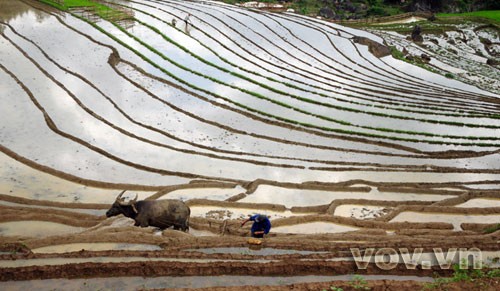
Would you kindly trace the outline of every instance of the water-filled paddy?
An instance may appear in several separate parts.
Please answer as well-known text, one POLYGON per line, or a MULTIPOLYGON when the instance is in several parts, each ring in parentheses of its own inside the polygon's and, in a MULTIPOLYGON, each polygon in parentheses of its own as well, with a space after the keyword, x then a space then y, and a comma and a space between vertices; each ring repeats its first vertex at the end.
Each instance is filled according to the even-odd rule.
POLYGON ((97 216, 101 216, 105 215, 106 210, 102 209, 96 210, 98 209, 87 209, 69 208, 55 207, 51 207, 35 205, 26 204, 14 203, 0 200, 0 205, 17 207, 30 208, 38 208, 50 210, 52 209, 78 213, 88 214, 97 216))
POLYGON ((350 217, 358 219, 369 219, 379 217, 384 215, 390 212, 392 208, 383 207, 383 206, 359 205, 354 205, 346 204, 344 205, 340 205, 335 208, 334 216, 350 217))
POLYGON ((422 222, 420 223, 438 222, 449 223, 453 225, 453 229, 456 231, 462 230, 460 225, 463 223, 473 223, 486 224, 495 222, 500 220, 500 215, 495 214, 487 215, 482 215, 452 214, 430 213, 418 212, 406 211, 399 214, 389 222, 422 222))
POLYGON ((466 208, 475 207, 483 208, 494 207, 500 207, 500 199, 490 198, 475 198, 467 201, 463 203, 456 205, 456 207, 462 207, 466 208))
MULTIPOLYGON (((42 265, 51 266, 70 264, 90 263, 115 263, 138 262, 163 262, 161 261, 172 262, 197 263, 228 262, 241 261, 245 262, 249 260, 211 259, 199 259, 177 258, 158 258, 136 257, 91 257, 87 258, 56 258, 19 260, 0 261, 0 268, 11 268, 42 265)), ((258 264, 271 262, 271 260, 252 260, 252 263, 258 264)))
POLYGON ((373 189, 369 192, 328 191, 322 190, 292 189, 266 185, 260 185, 255 192, 240 200, 240 202, 267 203, 271 203, 284 205, 289 208, 295 206, 309 206, 330 204, 332 201, 340 199, 359 199, 376 200, 399 201, 437 201, 455 197, 454 195, 419 194, 388 192, 380 192, 376 189, 373 189))
POLYGON ((257 256, 280 255, 286 255, 295 254, 306 255, 315 254, 328 253, 329 252, 305 251, 288 249, 264 248, 256 249, 241 247, 232 247, 224 248, 215 248, 193 249, 187 249, 184 251, 195 252, 199 252, 207 254, 233 254, 252 255, 257 256))
MULTIPOLYGON (((74 182, 59 178, 53 175, 37 170, 17 161, 0 152, 0 163, 3 165, 0 168, 0 193, 12 196, 38 200, 48 200, 56 202, 99 203, 111 204, 114 200, 120 191, 117 190, 103 189, 87 186, 74 182)), ((144 199, 155 193, 144 191, 130 191, 126 193, 132 197, 137 194, 140 199, 144 199)))
POLYGON ((256 206, 255 208, 248 208, 228 207, 206 206, 201 206, 195 205, 190 207, 192 216, 204 217, 209 218, 221 220, 230 219, 246 219, 250 215, 257 214, 257 213, 266 215, 272 218, 271 219, 305 215, 305 213, 293 212, 288 210, 284 211, 276 211, 264 209, 260 209, 256 206))
MULTIPOLYGON (((72 289, 77 290, 113 289, 128 290, 136 290, 139 288, 204 288, 222 286, 237 286, 256 285, 261 286, 270 285, 275 286, 309 282, 324 282, 336 280, 343 281, 347 281, 352 280, 353 275, 340 275, 336 276, 286 276, 282 277, 268 276, 193 276, 171 277, 155 277, 151 278, 133 277, 104 278, 82 279, 55 279, 24 281, 12 281, 4 282, 1 284, 10 290, 18 290, 20 291, 32 288, 41 289, 64 290, 72 289), (54 286, 60 286, 55 289, 54 286)), ((431 282, 434 280, 430 277, 404 276, 367 275, 362 277, 367 280, 375 280, 386 279, 403 281, 404 280, 415 280, 423 282, 431 282)))
POLYGON ((44 237, 56 235, 60 235, 76 233, 86 230, 84 228, 71 226, 58 223, 43 221, 28 221, 22 221, 4 222, 0 223, 0 236, 11 236, 34 237, 44 237))
POLYGON ((311 222, 309 223, 303 223, 292 225, 274 227, 272 232, 283 233, 308 234, 331 233, 339 233, 359 230, 359 228, 334 223, 322 222, 311 222))
POLYGON ((222 201, 227 199, 233 196, 246 191, 245 189, 240 186, 233 188, 204 188, 182 189, 176 190, 168 193, 159 199, 179 199, 184 201, 192 199, 201 199, 218 200, 222 201))
POLYGON ((144 251, 154 251, 161 250, 161 248, 155 245, 139 244, 115 243, 74 243, 70 244, 53 245, 34 249, 32 249, 32 253, 58 253, 77 252, 82 250, 91 251, 119 250, 144 251))

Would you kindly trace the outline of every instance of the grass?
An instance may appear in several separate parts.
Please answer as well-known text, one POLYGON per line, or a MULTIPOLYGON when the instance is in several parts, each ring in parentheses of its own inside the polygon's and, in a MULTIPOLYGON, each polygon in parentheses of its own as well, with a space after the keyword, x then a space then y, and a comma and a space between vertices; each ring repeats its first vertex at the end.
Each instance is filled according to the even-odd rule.
POLYGON ((368 283, 363 277, 359 275, 355 275, 349 283, 350 286, 356 290, 369 290, 372 288, 368 287, 368 283))
POLYGON ((492 233, 496 231, 500 230, 500 223, 498 224, 497 224, 493 226, 489 227, 484 230, 484 233, 492 233))
POLYGON ((98 12, 106 12, 111 10, 111 8, 107 6, 93 1, 87 0, 68 0, 60 1, 46 0, 42 0, 40 1, 54 6, 62 10, 66 11, 72 8, 92 7, 94 9, 98 12))
POLYGON ((447 18, 451 17, 454 18, 458 17, 468 19, 474 20, 475 19, 480 18, 492 20, 497 23, 500 23, 500 10, 490 10, 488 11, 479 11, 464 13, 452 13, 454 14, 446 13, 440 13, 436 15, 439 18, 447 18))
POLYGON ((294 9, 297 12, 304 15, 317 15, 321 7, 319 2, 315 0, 297 0, 299 1, 294 1, 290 8, 294 9))
POLYGON ((447 290, 446 285, 457 282, 475 282, 479 279, 485 279, 500 278, 500 269, 493 269, 486 272, 480 269, 464 269, 460 267, 460 264, 454 264, 453 267, 454 272, 452 277, 439 277, 435 279, 435 282, 425 284, 423 290, 447 290))
POLYGON ((395 46, 390 46, 391 54, 394 58, 401 60, 406 61, 406 59, 403 53, 404 52, 399 51, 395 46))
POLYGON ((61 10, 66 11, 76 8, 89 8, 93 10, 95 14, 104 19, 109 20, 119 20, 128 19, 131 17, 123 12, 97 2, 98 1, 84 0, 66 0, 62 1, 46 0, 39 0, 42 2, 48 4, 61 10))
MULTIPOLYGON (((372 289, 368 286, 368 282, 360 275, 354 275, 352 279, 348 282, 347 283, 350 289, 359 290, 370 290, 372 289)), ((334 291, 343 291, 344 289, 340 287, 332 286, 331 285, 329 290, 334 291)), ((323 291, 327 291, 328 290, 326 289, 321 290, 323 291)))
POLYGON ((455 76, 451 73, 446 73, 445 76, 446 77, 450 79, 455 79, 455 76))

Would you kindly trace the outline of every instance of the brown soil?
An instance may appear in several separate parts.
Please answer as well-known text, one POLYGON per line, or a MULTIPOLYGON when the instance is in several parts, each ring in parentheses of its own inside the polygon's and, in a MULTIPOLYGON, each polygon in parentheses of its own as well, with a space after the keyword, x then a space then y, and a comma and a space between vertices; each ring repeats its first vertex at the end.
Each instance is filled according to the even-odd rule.
MULTIPOLYGON (((487 221, 483 224, 463 224, 465 231, 453 231, 451 225, 446 223, 395 223, 387 222, 399 212, 408 211, 471 214, 494 214, 500 211, 496 208, 457 208, 452 206, 477 197, 499 198, 495 191, 470 191, 439 203, 412 201, 407 202, 355 200, 338 200, 329 205, 291 209, 306 211, 310 215, 273 219, 273 226, 289 225, 318 221, 331 222, 357 227, 361 230, 346 233, 305 235, 271 233, 260 246, 248 246, 249 227, 241 228, 241 221, 236 219, 222 220, 222 213, 214 213, 205 217, 192 217, 190 223, 193 229, 207 231, 214 236, 197 237, 180 231, 167 230, 155 236, 155 229, 132 227, 133 221, 122 217, 107 218, 103 216, 75 213, 72 209, 106 209, 110 205, 47 202, 1 195, 0 199, 20 205, 18 206, 0 206, 0 222, 38 220, 88 228, 82 233, 39 238, 3 236, 0 246, 0 260, 68 259, 75 258, 116 258, 143 257, 144 261, 115 263, 97 262, 73 263, 52 266, 41 264, 26 267, 0 268, 0 281, 71 278, 187 276, 217 276, 221 275, 262 276, 344 275, 354 274, 367 275, 411 275, 431 277, 437 274, 451 277, 452 271, 433 266, 429 271, 418 266, 413 271, 400 264, 393 270, 383 270, 372 264, 365 270, 360 270, 353 261, 338 261, 352 258, 350 248, 358 248, 362 251, 367 248, 408 248, 411 252, 416 248, 422 248, 424 252, 432 252, 434 248, 478 248, 483 251, 499 251, 500 230, 487 235, 483 230, 494 222, 487 221), (138 243, 160 246, 163 251, 91 251, 87 250, 58 254, 34 254, 31 249, 62 244, 99 242, 138 243), (338 205, 352 203, 383 206, 390 206, 392 210, 390 214, 374 219, 361 220, 345 217, 334 217, 332 213, 338 205), (253 255, 245 252, 208 254, 186 249, 217 248, 221 247, 254 249, 267 248, 289 250, 323 252, 308 254, 287 254, 253 255), (146 261, 150 258, 183 259, 188 261, 146 261), (64 210, 35 208, 39 206, 60 208, 64 210), (192 261, 188 260, 220 260, 214 262, 192 261), (387 234, 387 230, 395 231, 392 235, 387 234), (260 260, 272 260, 267 263, 260 260)), ((256 286, 216 288, 220 290, 251 289, 264 290, 323 290, 335 286, 352 291, 348 281, 320 283, 297 283, 292 285, 260 287, 256 286)), ((243 203, 235 201, 214 201, 199 199, 188 201, 189 205, 277 210, 286 210, 283 205, 243 203)), ((419 291, 425 284, 421 282, 380 280, 368 282, 372 290, 400 290, 404 287, 419 291)), ((159 198, 177 189, 207 187, 234 187, 231 184, 205 181, 172 187, 160 191, 153 196, 159 198)), ((435 186, 427 188, 408 185, 385 185, 387 191, 405 188, 424 192, 428 190, 436 194, 450 195, 449 190, 440 190, 435 186)), ((494 290, 499 287, 496 280, 484 280, 479 282, 450 285, 447 290, 473 287, 481 282, 483 290, 494 290)), ((344 183, 325 185, 305 183, 298 185, 284 185, 305 189, 325 188, 334 191, 342 188, 347 191, 350 187, 344 183)))
MULTIPOLYGON (((332 290, 331 287, 341 288, 345 291, 362 290, 349 282, 343 281, 332 281, 330 282, 293 284, 284 286, 243 286, 233 287, 201 288, 195 289, 201 291, 207 290, 222 291, 249 291, 260 290, 265 291, 306 290, 332 290)), ((424 283, 413 281, 404 281, 381 280, 377 281, 367 281, 367 285, 362 285, 373 291, 389 291, 412 290, 425 290, 426 283, 424 283)), ((498 280, 490 279, 482 279, 475 282, 466 282, 452 283, 430 289, 432 290, 442 290, 453 291, 474 290, 495 291, 500 288, 500 284, 498 280)), ((184 288, 179 288, 177 289, 167 289, 176 291, 189 290, 184 288)), ((165 289, 155 289, 158 290, 167 290, 165 289)))

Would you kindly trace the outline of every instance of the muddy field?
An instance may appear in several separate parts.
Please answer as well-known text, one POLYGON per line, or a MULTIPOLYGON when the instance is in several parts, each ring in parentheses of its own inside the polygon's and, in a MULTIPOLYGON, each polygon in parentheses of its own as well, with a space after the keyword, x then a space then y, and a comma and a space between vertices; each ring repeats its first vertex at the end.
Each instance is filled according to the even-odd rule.
MULTIPOLYGON (((437 74, 387 56, 377 58, 370 47, 353 40, 355 36, 410 49, 415 55, 425 50, 439 70, 454 72, 465 68, 448 56, 438 63, 439 50, 412 44, 399 36, 358 30, 290 13, 274 13, 213 2, 185 1, 99 1, 101 6, 67 7, 71 1, 0 0, 0 277, 1 290, 116 290, 204 288, 226 290, 321 290, 339 286, 347 290, 366 285, 375 290, 420 290, 436 278, 453 276, 453 266, 465 258, 471 267, 481 263, 484 273, 500 268, 500 165, 499 72, 485 63, 486 59, 497 59, 498 29, 469 29, 488 41, 485 49, 471 40, 461 56, 468 67, 486 68, 461 75, 467 83, 437 74), (127 200, 137 196, 139 200, 180 199, 191 208, 190 232, 134 227, 134 221, 121 215, 108 218, 104 215, 123 189, 127 200), (243 220, 256 213, 269 215, 273 228, 261 245, 249 245, 250 225, 240 226, 243 220), (395 249, 388 257, 377 250, 395 249), (406 253, 419 253, 408 263, 406 253)), ((498 278, 485 278, 471 282, 450 283, 449 290, 499 290, 498 278)))

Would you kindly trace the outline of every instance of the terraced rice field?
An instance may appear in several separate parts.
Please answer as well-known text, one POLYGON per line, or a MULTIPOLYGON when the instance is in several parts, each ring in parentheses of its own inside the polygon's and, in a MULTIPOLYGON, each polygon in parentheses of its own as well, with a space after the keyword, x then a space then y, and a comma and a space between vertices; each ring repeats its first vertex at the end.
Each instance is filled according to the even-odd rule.
MULTIPOLYGON (((90 7, 65 8, 71 1, 0 0, 0 246, 0 286, 14 291, 28 288, 115 289, 165 288, 264 285, 324 286, 317 282, 352 279, 320 276, 365 274, 369 280, 389 279, 430 281, 431 273, 450 274, 436 265, 429 269, 406 270, 402 264, 389 272, 371 265, 367 270, 357 270, 348 248, 387 247, 422 248, 429 253, 433 247, 481 248, 484 262, 495 262, 500 255, 498 231, 486 234, 483 230, 500 222, 500 104, 498 90, 487 90, 439 75, 388 56, 379 58, 351 38, 358 35, 382 44, 385 40, 372 33, 290 13, 272 13, 209 1, 105 0, 98 3, 111 9, 104 13, 90 7), (124 217, 105 218, 104 214, 123 188, 140 199, 182 199, 191 207, 191 232, 133 227, 133 221, 124 217), (274 227, 259 251, 247 245, 249 227, 239 227, 242 219, 255 212, 270 215, 274 227), (277 281, 264 276, 289 276, 277 281)), ((499 82, 498 75, 487 82, 499 82)))

